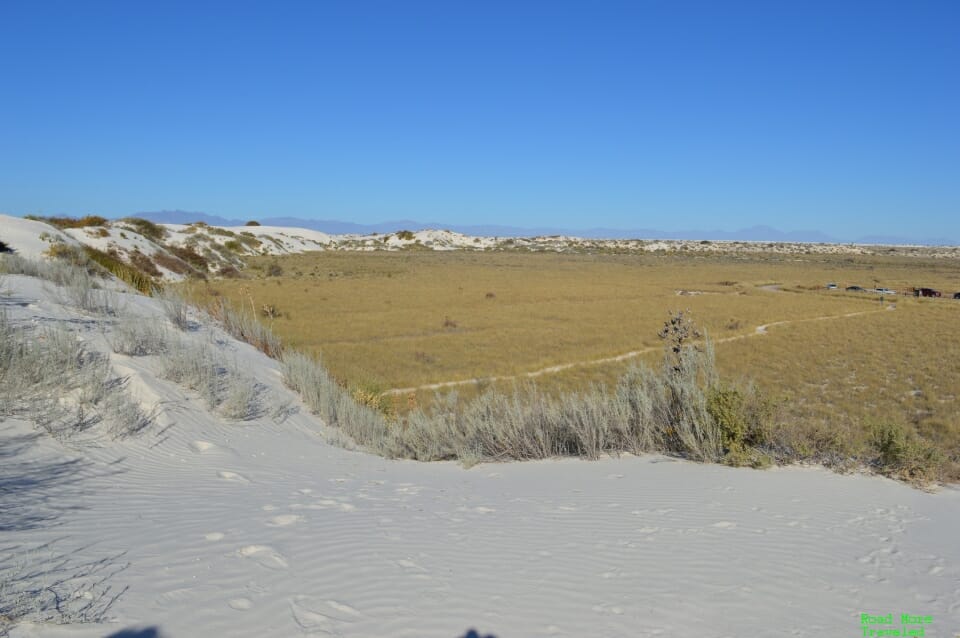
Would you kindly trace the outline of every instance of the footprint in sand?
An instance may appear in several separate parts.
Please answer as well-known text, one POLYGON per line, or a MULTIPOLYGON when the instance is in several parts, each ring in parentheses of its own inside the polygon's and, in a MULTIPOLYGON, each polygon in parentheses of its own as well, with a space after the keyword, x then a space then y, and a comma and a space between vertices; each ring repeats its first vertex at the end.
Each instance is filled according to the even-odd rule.
POLYGON ((622 615, 624 611, 621 607, 617 606, 612 606, 605 604, 603 605, 596 605, 592 607, 592 611, 597 613, 618 615, 622 615))
POLYGON ((299 515, 291 514, 279 515, 272 518, 266 523, 268 526, 275 527, 282 527, 291 525, 298 522, 301 518, 299 515))
POLYGON ((233 609, 239 611, 245 611, 251 609, 253 605, 252 601, 246 598, 235 598, 228 601, 228 606, 233 609))
POLYGON ((227 481, 246 484, 251 482, 247 478, 237 473, 229 471, 218 471, 218 477, 227 481))
POLYGON ((198 440, 190 443, 190 448, 195 452, 201 454, 209 452, 217 447, 215 445, 206 441, 198 440))
POLYGON ((406 573, 409 574, 422 576, 428 573, 428 570, 424 568, 411 559, 401 559, 394 562, 406 573))
POLYGON ((263 545, 249 545, 241 548, 238 552, 241 557, 248 558, 252 560, 263 567, 273 570, 280 570, 288 568, 288 562, 281 554, 269 546, 263 545))
POLYGON ((302 596, 296 596, 291 602, 291 611, 295 622, 306 633, 311 633, 333 635, 340 635, 339 626, 357 621, 363 617, 359 611, 348 605, 332 600, 302 596))

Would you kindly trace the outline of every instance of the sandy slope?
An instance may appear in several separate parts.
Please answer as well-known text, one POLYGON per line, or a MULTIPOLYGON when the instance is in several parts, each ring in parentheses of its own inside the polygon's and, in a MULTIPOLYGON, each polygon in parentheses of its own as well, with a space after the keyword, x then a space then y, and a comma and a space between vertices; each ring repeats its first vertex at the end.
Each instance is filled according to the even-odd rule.
MULTIPOLYGON (((9 523, 0 534, 0 550, 31 561, 45 555, 34 548, 47 543, 76 562, 101 561, 113 571, 114 591, 128 588, 110 610, 111 624, 61 627, 21 624, 12 636, 101 636, 127 629, 154 629, 162 636, 462 636, 470 627, 503 638, 523 636, 861 636, 859 613, 933 615, 927 636, 953 636, 960 626, 960 490, 950 488, 931 495, 879 477, 835 475, 820 469, 792 468, 760 471, 701 465, 659 457, 488 464, 466 470, 454 464, 392 461, 327 445, 322 423, 307 413, 282 385, 276 363, 210 327, 199 325, 184 338, 214 343, 263 383, 263 415, 249 422, 230 422, 206 410, 196 396, 156 377, 155 358, 112 355, 113 368, 128 377, 129 391, 159 416, 150 431, 134 439, 66 446, 48 438, 27 439, 30 424, 12 420, 0 424, 0 448, 12 452, 4 467, 30 467, 40 486, 21 481, 18 491, 0 491, 4 499, 15 498, 16 509, 0 508, 9 523), (79 461, 68 474, 55 469, 68 459, 79 461)), ((97 320, 61 306, 49 287, 27 277, 6 277, 4 308, 15 321, 36 323, 65 318, 91 349, 105 350, 112 320, 97 320)), ((123 311, 151 317, 159 312, 154 300, 128 295, 123 311)), ((0 471, 0 485, 17 479, 0 471)))

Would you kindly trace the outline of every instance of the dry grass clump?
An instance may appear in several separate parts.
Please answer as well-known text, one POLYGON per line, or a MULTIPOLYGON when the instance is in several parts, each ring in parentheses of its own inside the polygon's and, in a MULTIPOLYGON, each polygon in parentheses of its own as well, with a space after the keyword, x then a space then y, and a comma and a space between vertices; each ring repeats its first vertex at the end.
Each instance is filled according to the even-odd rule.
POLYGON ((188 330, 191 326, 189 318, 189 310, 190 306, 188 302, 178 291, 168 288, 157 296, 166 317, 176 328, 182 331, 188 330))
POLYGON ((242 311, 235 310, 221 299, 215 299, 207 305, 205 309, 209 316, 226 330, 232 336, 253 346, 271 358, 279 359, 284 351, 281 340, 268 328, 259 323, 256 317, 242 311))
POLYGON ((30 419, 40 428, 60 440, 67 440, 103 423, 108 435, 115 438, 133 435, 148 427, 152 420, 124 391, 125 379, 114 376, 105 357, 85 349, 75 334, 59 326, 29 329, 14 325, 4 312, 0 312, 0 416, 20 416, 30 419))
POLYGON ((157 355, 166 350, 170 336, 163 323, 155 318, 142 317, 133 315, 124 315, 114 322, 107 338, 113 352, 130 356, 138 356, 157 355))
POLYGON ((9 274, 22 274, 36 277, 50 281, 58 286, 57 294, 65 301, 89 313, 101 315, 114 315, 117 311, 115 294, 102 289, 100 282, 95 279, 94 274, 104 274, 99 266, 92 262, 81 249, 59 242, 54 242, 47 253, 51 260, 33 260, 24 258, 14 254, 4 255, 0 269, 9 274))
POLYGON ((208 410, 217 410, 226 418, 236 420, 247 420, 257 418, 261 413, 261 399, 262 389, 251 376, 242 371, 236 362, 223 358, 211 344, 186 343, 176 339, 170 341, 159 355, 159 376, 196 392, 208 410))

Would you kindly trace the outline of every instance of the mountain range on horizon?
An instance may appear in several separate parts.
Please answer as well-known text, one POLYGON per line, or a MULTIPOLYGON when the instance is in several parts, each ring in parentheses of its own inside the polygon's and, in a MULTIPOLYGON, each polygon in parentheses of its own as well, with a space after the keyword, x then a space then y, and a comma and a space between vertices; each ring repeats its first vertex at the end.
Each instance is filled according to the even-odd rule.
MULTIPOLYGON (((650 239, 683 240, 758 241, 805 243, 908 245, 956 245, 955 240, 945 238, 921 239, 890 235, 866 235, 854 238, 838 238, 817 230, 783 231, 767 225, 758 225, 734 231, 712 230, 667 231, 655 229, 612 229, 608 228, 570 229, 554 227, 520 227, 492 224, 453 224, 407 220, 394 220, 368 224, 330 220, 307 219, 292 217, 256 218, 261 225, 304 228, 336 235, 351 234, 389 233, 404 230, 445 229, 472 236, 520 237, 562 235, 594 239, 650 239)), ((178 210, 139 212, 134 215, 158 223, 183 224, 198 222, 219 226, 243 226, 249 219, 230 219, 205 213, 178 210)))

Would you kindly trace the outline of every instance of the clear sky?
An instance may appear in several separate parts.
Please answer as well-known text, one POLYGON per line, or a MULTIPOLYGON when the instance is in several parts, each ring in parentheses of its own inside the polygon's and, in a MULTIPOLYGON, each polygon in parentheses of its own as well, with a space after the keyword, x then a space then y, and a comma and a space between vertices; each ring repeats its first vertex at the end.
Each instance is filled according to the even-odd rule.
POLYGON ((183 2, 3 0, 0 4, 0 212, 115 216, 162 209, 183 209, 230 217, 294 216, 368 223, 392 219, 529 226, 734 230, 762 223, 785 230, 818 229, 840 238, 871 234, 960 239, 960 1, 784 1, 480 2, 183 2))

